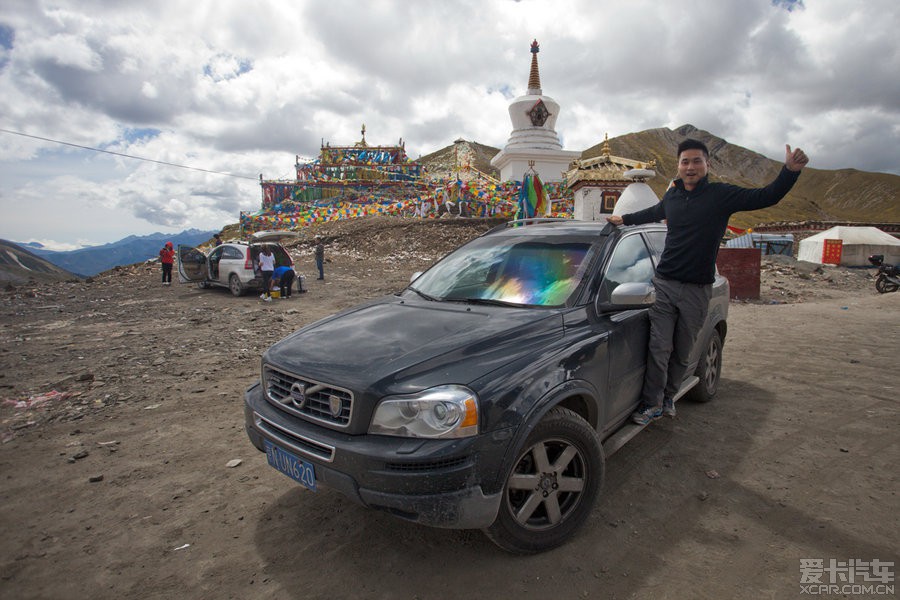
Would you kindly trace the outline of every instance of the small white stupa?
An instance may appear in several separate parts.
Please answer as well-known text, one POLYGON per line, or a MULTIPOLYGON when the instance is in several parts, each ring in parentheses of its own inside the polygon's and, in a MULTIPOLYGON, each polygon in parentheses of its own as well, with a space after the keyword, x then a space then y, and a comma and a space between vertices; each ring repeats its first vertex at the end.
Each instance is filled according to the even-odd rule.
POLYGON ((542 94, 537 58, 539 46, 536 40, 531 45, 532 61, 526 96, 517 97, 509 106, 509 114, 512 122, 513 130, 505 148, 491 160, 491 165, 500 171, 500 180, 505 181, 522 181, 523 175, 532 167, 538 174, 543 182, 556 182, 561 181, 571 162, 582 154, 576 151, 564 151, 554 128, 556 123, 560 108, 558 103, 551 98, 542 94))
POLYGON ((615 205, 613 215, 620 216, 648 208, 659 203, 659 199, 647 183, 646 180, 655 176, 655 171, 644 168, 635 168, 622 173, 624 178, 633 181, 624 190, 615 205))

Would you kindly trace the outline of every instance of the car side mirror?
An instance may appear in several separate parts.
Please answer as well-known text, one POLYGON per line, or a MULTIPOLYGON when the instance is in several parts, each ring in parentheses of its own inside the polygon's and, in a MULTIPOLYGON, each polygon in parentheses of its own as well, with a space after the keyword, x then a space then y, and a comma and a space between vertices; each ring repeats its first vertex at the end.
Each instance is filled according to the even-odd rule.
POLYGON ((651 283, 645 282, 631 282, 618 285, 610 295, 610 301, 599 303, 598 308, 602 311, 622 310, 644 308, 648 307, 654 303, 656 298, 655 289, 651 283))

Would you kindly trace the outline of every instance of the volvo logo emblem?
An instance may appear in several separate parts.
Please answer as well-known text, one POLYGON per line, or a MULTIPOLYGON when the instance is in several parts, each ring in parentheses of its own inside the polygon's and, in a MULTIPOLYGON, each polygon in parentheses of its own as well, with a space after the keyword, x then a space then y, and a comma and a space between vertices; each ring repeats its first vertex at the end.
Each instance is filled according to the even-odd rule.
POLYGON ((306 386, 302 383, 296 382, 291 387, 289 397, 293 404, 299 408, 303 408, 307 400, 306 391, 306 386))
POLYGON ((334 418, 338 418, 342 411, 342 403, 341 398, 335 395, 329 395, 329 404, 331 413, 334 418))

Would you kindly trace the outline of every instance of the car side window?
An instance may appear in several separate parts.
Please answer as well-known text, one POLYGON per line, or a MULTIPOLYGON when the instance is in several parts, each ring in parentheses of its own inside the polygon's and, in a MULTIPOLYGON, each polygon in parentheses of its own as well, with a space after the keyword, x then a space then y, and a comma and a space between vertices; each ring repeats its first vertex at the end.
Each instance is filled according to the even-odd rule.
POLYGON ((608 265, 598 294, 600 303, 609 301, 612 291, 619 285, 623 283, 639 282, 650 283, 655 273, 649 250, 640 235, 631 235, 625 237, 618 242, 608 265))
POLYGON ((663 230, 664 231, 652 231, 645 234, 647 236, 652 255, 656 264, 660 263, 659 262, 664 248, 667 231, 663 230))
POLYGON ((241 253, 238 249, 228 246, 224 249, 222 257, 225 259, 231 259, 242 260, 243 258, 241 253))

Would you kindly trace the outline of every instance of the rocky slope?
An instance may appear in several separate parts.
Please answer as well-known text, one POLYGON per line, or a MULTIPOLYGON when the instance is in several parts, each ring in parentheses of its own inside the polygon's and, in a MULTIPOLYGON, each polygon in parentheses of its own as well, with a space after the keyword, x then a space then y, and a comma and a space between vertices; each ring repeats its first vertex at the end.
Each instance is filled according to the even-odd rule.
POLYGON ((4 282, 8 285, 12 285, 29 283, 33 284, 77 280, 78 276, 55 265, 20 246, 4 240, 0 240, 0 282, 4 282))

